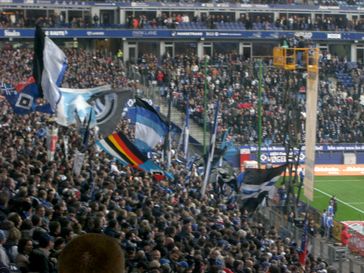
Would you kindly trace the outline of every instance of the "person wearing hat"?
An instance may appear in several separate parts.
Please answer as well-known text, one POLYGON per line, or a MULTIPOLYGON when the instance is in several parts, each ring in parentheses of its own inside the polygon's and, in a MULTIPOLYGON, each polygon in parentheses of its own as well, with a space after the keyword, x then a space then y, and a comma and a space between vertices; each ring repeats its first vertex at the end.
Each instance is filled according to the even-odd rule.
POLYGON ((89 234, 82 235, 75 238, 64 248, 59 257, 58 262, 58 273, 124 273, 125 269, 124 254, 120 246, 117 242, 117 240, 109 236, 103 234, 87 233, 89 234))
POLYGON ((186 272, 189 268, 189 264, 185 261, 180 261, 176 263, 177 272, 182 273, 186 272))
POLYGON ((38 248, 34 249, 33 250, 30 254, 29 257, 29 268, 30 272, 49 273, 51 273, 56 272, 56 268, 55 261, 49 258, 50 253, 54 246, 54 238, 47 233, 46 232, 42 232, 42 234, 39 234, 38 241, 38 248))

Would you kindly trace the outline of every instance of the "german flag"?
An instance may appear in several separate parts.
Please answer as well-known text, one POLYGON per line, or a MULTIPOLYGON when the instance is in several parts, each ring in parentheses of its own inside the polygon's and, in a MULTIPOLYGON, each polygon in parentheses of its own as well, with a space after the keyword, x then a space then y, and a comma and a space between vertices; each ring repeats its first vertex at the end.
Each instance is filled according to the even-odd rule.
POLYGON ((135 146, 134 144, 130 142, 128 138, 120 132, 116 132, 103 139, 98 142, 98 145, 106 152, 120 161, 124 165, 130 165, 137 168, 148 160, 135 146))
POLYGON ((125 135, 120 132, 112 134, 105 138, 96 142, 96 144, 100 147, 107 153, 118 160, 121 164, 125 166, 129 165, 136 169, 144 171, 151 174, 158 181, 162 179, 167 178, 171 180, 175 180, 173 174, 166 172, 159 166, 145 156, 125 135))

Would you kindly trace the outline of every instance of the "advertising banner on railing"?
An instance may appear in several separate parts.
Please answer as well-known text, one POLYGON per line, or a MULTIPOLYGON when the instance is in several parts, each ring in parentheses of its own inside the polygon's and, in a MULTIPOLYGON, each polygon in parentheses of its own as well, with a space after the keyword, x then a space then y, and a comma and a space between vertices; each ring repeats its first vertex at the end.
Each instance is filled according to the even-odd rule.
POLYGON ((349 227, 349 233, 351 234, 351 238, 349 240, 348 248, 349 248, 351 252, 359 255, 364 256, 364 221, 345 221, 341 223, 349 227))
MULTIPOLYGON (((45 30, 46 35, 52 38, 124 38, 129 39, 138 38, 148 38, 161 39, 165 38, 172 39, 194 39, 198 40, 202 38, 210 40, 235 39, 239 40, 243 39, 258 40, 262 39, 267 40, 276 40, 283 36, 300 36, 307 37, 311 40, 319 41, 330 40, 340 40, 347 41, 364 40, 364 33, 356 32, 340 32, 304 31, 274 31, 240 30, 199 30, 193 29, 189 30, 167 29, 142 29, 100 28, 81 29, 69 28, 54 28, 45 30)), ((0 29, 0 38, 34 38, 34 29, 6 28, 8 29, 0 29)))
MULTIPOLYGON (((316 151, 343 151, 347 152, 360 151, 364 151, 364 143, 359 143, 361 144, 328 144, 316 145, 315 150, 316 151)), ((263 146, 261 147, 261 151, 266 152, 285 152, 285 146, 274 145, 272 146, 263 146)), ((245 145, 240 147, 242 149, 249 149, 251 153, 252 152, 257 152, 258 150, 258 146, 254 145, 245 145)), ((303 146, 301 151, 305 151, 305 146, 303 146)), ((295 149, 296 152, 299 149, 295 149)))
POLYGON ((0 0, 0 3, 7 4, 45 5, 66 6, 85 6, 90 7, 94 6, 103 7, 144 8, 146 9, 151 8, 157 8, 161 9, 166 8, 180 8, 187 9, 185 8, 196 9, 202 8, 227 9, 240 9, 267 10, 282 9, 290 11, 297 10, 329 10, 336 11, 334 10, 358 11, 362 10, 362 7, 354 5, 303 5, 281 4, 265 4, 243 3, 204 3, 172 2, 155 1, 145 2, 140 1, 120 2, 122 1, 114 2, 113 1, 107 2, 83 1, 69 0, 0 0))
POLYGON ((364 164, 346 165, 323 165, 319 164, 321 165, 315 165, 315 167, 314 172, 315 176, 363 176, 364 174, 364 164))
MULTIPOLYGON (((316 150, 316 164, 339 164, 343 163, 343 153, 351 153, 358 152, 362 153, 364 150, 364 144, 346 144, 328 145, 316 145, 315 152, 316 150), (326 154, 327 156, 323 156, 326 154)), ((262 146, 260 160, 263 165, 268 163, 275 164, 281 164, 286 163, 286 152, 284 146, 262 146)), ((301 150, 295 149, 289 154, 290 160, 299 158, 299 163, 304 165, 305 159, 305 147, 303 146, 301 150)), ((249 154, 251 160, 257 160, 258 146, 241 146, 239 151, 245 151, 244 153, 249 154)), ((357 163, 364 163, 359 161, 359 156, 357 163)), ((242 159, 240 164, 243 164, 242 159)))

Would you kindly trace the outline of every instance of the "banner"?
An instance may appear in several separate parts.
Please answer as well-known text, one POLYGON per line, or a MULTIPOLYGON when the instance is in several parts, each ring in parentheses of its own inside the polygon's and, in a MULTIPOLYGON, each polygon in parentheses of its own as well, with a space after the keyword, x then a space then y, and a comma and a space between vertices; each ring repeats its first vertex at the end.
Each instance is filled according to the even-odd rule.
MULTIPOLYGON (((329 33, 322 31, 276 31, 272 30, 268 31, 252 30, 217 30, 209 31, 192 29, 188 30, 168 29, 155 29, 151 30, 137 29, 72 29, 49 29, 44 32, 49 38, 88 38, 92 39, 99 38, 116 38, 139 39, 143 38, 164 39, 172 39, 176 40, 181 39, 193 39, 197 40, 203 38, 207 40, 223 40, 227 39, 238 40, 244 39, 253 40, 277 40, 284 35, 288 37, 299 36, 310 37, 310 40, 317 41, 338 40, 347 41, 364 40, 364 33, 360 32, 339 32, 329 33)), ((34 38, 34 30, 32 29, 8 28, 10 29, 0 29, 0 38, 34 38)))
POLYGON ((82 168, 85 154, 80 152, 81 151, 76 150, 74 158, 73 171, 73 173, 77 176, 79 176, 82 168))
POLYGON ((156 8, 163 10, 167 9, 168 10, 175 8, 191 9, 192 10, 205 8, 214 9, 250 9, 266 11, 268 10, 272 12, 276 9, 292 11, 299 9, 308 11, 319 10, 323 11, 342 10, 356 12, 364 9, 363 7, 355 5, 340 4, 336 5, 300 5, 300 6, 289 4, 267 4, 241 3, 239 2, 235 3, 207 2, 209 3, 201 2, 192 3, 184 2, 159 2, 155 1, 149 2, 138 2, 134 1, 126 2, 106 2, 92 1, 88 2, 73 0, 0 0, 0 3, 23 5, 24 4, 28 6, 32 5, 34 9, 37 8, 39 9, 44 8, 44 5, 54 6, 54 8, 59 8, 60 5, 73 7, 72 6, 87 8, 95 6, 101 8, 119 7, 125 9, 136 8, 153 11, 156 8))
POLYGON ((250 149, 245 148, 241 148, 240 151, 240 171, 243 172, 245 168, 245 162, 250 160, 250 149))
POLYGON ((363 233, 364 227, 364 221, 345 221, 341 223, 349 227, 349 231, 352 236, 349 240, 348 247, 352 253, 359 255, 363 257, 364 257, 364 231, 363 233))
POLYGON ((48 151, 47 156, 48 154, 48 160, 51 161, 54 159, 54 155, 56 150, 56 144, 58 140, 58 128, 54 127, 51 128, 53 129, 48 130, 48 137, 47 141, 48 145, 48 151))
POLYGON ((64 147, 64 152, 65 158, 67 161, 68 157, 68 147, 69 139, 67 135, 64 135, 63 137, 64 147))
POLYGON ((334 164, 332 165, 315 165, 314 172, 315 176, 363 176, 364 174, 364 164, 346 165, 338 165, 334 164))
MULTIPOLYGON (((317 145, 315 146, 315 150, 316 152, 321 151, 325 152, 326 151, 343 151, 347 152, 360 151, 364 151, 364 143, 361 143, 357 144, 327 144, 317 145)), ((285 148, 284 146, 276 145, 275 145, 267 147, 268 146, 262 146, 261 149, 262 152, 267 152, 269 151, 270 153, 275 152, 285 152, 285 148)), ((258 150, 258 146, 254 145, 249 146, 245 145, 240 147, 242 149, 250 149, 250 152, 257 152, 258 150)), ((305 146, 303 146, 301 151, 305 151, 305 146)))

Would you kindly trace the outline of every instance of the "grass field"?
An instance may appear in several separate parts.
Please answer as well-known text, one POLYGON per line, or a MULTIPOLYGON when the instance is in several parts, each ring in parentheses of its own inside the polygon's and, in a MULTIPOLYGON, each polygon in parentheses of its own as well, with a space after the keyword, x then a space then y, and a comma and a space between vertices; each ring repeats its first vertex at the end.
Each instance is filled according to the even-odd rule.
POLYGON ((328 206, 329 199, 335 194, 337 201, 337 212, 334 219, 338 221, 353 220, 364 221, 364 176, 328 176, 324 177, 320 176, 315 178, 314 201, 309 204, 321 211, 328 206))

